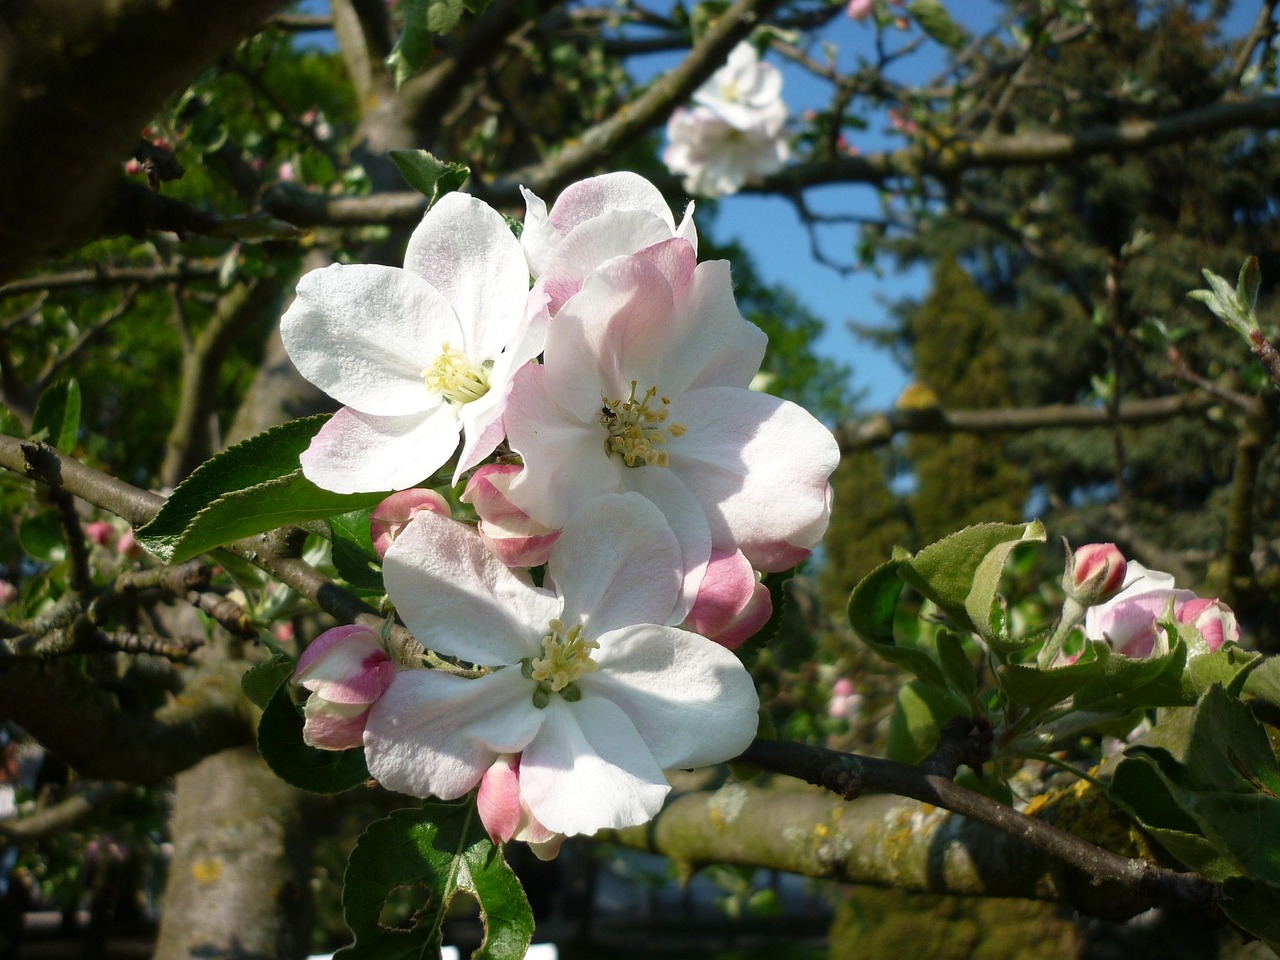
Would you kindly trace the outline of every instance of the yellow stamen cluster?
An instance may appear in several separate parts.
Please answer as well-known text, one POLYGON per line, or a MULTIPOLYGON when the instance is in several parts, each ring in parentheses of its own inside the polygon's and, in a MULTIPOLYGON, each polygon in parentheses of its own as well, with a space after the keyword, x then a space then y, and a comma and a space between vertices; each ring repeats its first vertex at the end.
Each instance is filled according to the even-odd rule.
POLYGON ((451 403, 464 404, 482 397, 489 389, 489 370, 491 363, 478 365, 462 351, 453 349, 447 342, 442 345, 442 351, 430 367, 423 369, 422 376, 426 387, 433 392, 442 396, 451 403))
POLYGON ((665 447, 668 437, 679 437, 687 432, 687 426, 677 423, 666 424, 671 400, 665 396, 658 397, 657 387, 650 387, 640 399, 636 398, 637 382, 633 379, 629 396, 625 399, 612 400, 602 395, 603 404, 599 420, 609 433, 605 443, 607 453, 618 453, 627 467, 636 467, 642 465, 668 467, 668 453, 665 447))
POLYGON ((531 678, 538 683, 543 690, 550 692, 561 692, 585 673, 594 672, 599 666, 591 657, 591 651, 600 647, 597 641, 584 639, 582 624, 575 625, 566 632, 563 622, 554 618, 549 623, 550 631, 541 641, 544 656, 530 660, 531 678))

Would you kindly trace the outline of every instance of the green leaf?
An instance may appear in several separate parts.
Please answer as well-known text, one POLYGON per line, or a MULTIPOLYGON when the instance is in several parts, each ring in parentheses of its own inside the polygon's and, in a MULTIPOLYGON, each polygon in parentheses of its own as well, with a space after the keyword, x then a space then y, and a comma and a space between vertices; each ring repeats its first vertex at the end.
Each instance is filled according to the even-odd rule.
POLYGON ((370 517, 371 507, 329 518, 332 547, 332 559, 339 574, 348 584, 361 591, 385 593, 381 570, 382 562, 373 546, 371 538, 370 517))
POLYGON ((1261 275, 1259 261, 1256 256, 1250 256, 1244 262, 1240 270, 1235 291, 1235 297, 1240 306, 1251 313, 1256 309, 1256 304, 1261 282, 1261 275))
POLYGON ((1221 905, 1223 912, 1235 923, 1245 930, 1261 939, 1273 953, 1280 955, 1280 886, 1239 878, 1231 878, 1225 881, 1223 889, 1225 895, 1221 905))
POLYGON ((402 809, 370 825, 353 849, 344 880, 343 914, 356 942, 335 954, 336 960, 382 960, 439 956, 443 924, 451 901, 460 892, 468 892, 478 901, 485 930, 484 942, 471 956, 477 960, 521 960, 527 951, 533 932, 533 916, 520 883, 484 830, 472 801, 457 803, 427 802, 419 809, 402 809), (420 906, 405 925, 389 924, 386 910, 404 901, 406 893, 420 906))
POLYGON ((858 637, 884 659, 908 670, 921 680, 937 688, 945 688, 947 684, 940 666, 930 653, 918 647, 898 644, 895 639, 894 620, 897 604, 903 585, 900 573, 908 561, 900 558, 890 560, 873 570, 857 585, 851 594, 847 609, 851 626, 858 637))
POLYGON ((259 751, 273 772, 292 785, 315 793, 332 794, 344 792, 363 783, 369 776, 362 747, 341 751, 319 750, 303 742, 304 717, 291 699, 289 684, 281 683, 267 703, 259 723, 258 734, 259 751))
POLYGON ((785 571, 766 573, 761 580, 769 592, 772 606, 770 617, 760 629, 734 650, 737 655, 749 669, 753 667, 762 651, 777 637, 787 613, 788 599, 786 584, 795 575, 797 567, 785 571))
POLYGON ((1227 693, 1221 686, 1214 686, 1200 699, 1193 716, 1191 735, 1184 761, 1191 783, 1204 790, 1224 790, 1243 793, 1262 792, 1274 797, 1280 793, 1280 769, 1265 730, 1245 704, 1227 693))
POLYGON ((488 0, 405 0, 402 4, 403 22, 402 30, 395 46, 385 62, 398 86, 424 66, 432 52, 432 36, 451 32, 457 25, 464 11, 480 12, 487 4, 488 0))
POLYGON ((387 493, 338 494, 318 488, 302 475, 297 460, 328 416, 322 415, 289 422, 234 446, 203 464, 178 486, 154 518, 135 533, 140 544, 165 562, 178 563, 225 543, 287 525, 325 518, 379 503, 387 493))
POLYGON ((1280 709, 1280 657, 1266 658, 1254 669, 1249 673, 1244 683, 1243 693, 1263 700, 1280 709))
POLYGON ((1013 549, 1023 542, 1043 542, 1046 538, 1043 526, 1037 521, 1025 524, 984 523, 968 527, 924 548, 900 569, 900 576, 925 596, 935 602, 960 629, 980 632, 985 638, 1003 633, 993 627, 992 613, 1004 565, 1013 549))
POLYGON ((39 398, 33 415, 31 439, 45 442, 65 453, 72 452, 77 439, 81 413, 81 394, 78 382, 74 379, 60 380, 45 390, 39 398))
POLYGON ((924 759, 937 745, 942 727, 952 718, 968 715, 969 707, 947 691, 926 685, 918 680, 912 680, 900 688, 894 713, 890 719, 887 747, 888 758, 913 765, 924 759))
POLYGON ((1101 674, 1111 651, 1105 643, 1095 642, 1091 656, 1083 656, 1074 663, 1044 670, 1032 664, 1000 663, 995 670, 995 679, 999 687, 1012 701, 1030 707, 1034 712, 1062 701, 1101 674))
POLYGON ((1102 712, 1125 713, 1135 709, 1162 706, 1181 706, 1194 702, 1194 695, 1189 695, 1183 678, 1187 657, 1186 645, 1177 641, 1171 650, 1164 655, 1141 659, 1135 659, 1112 653, 1103 659, 1103 668, 1100 674, 1089 681, 1075 694, 1074 705, 1077 709, 1102 712))
POLYGON ((431 207, 445 194, 459 189, 470 175, 470 168, 463 164, 441 161, 426 150, 391 150, 389 154, 409 186, 426 196, 431 207))
POLYGON ((1232 697, 1238 697, 1245 688, 1252 673, 1264 663, 1264 657, 1258 653, 1244 650, 1233 645, 1212 652, 1189 658, 1184 679, 1184 686, 1191 702, 1198 700, 1213 684, 1220 684, 1232 697))
POLYGON ((976 695, 978 688, 977 675, 969 655, 965 652, 961 638, 952 632, 943 630, 937 634, 936 641, 940 664, 945 677, 951 688, 965 700, 972 700, 976 695))
POLYGON ((37 561, 44 563, 58 563, 66 557, 63 527, 56 510, 44 510, 23 520, 19 528, 18 539, 24 551, 37 561))
POLYGON ((265 709, 280 686, 294 671, 296 664, 292 658, 277 654, 269 661, 257 664, 247 670, 241 680, 242 689, 249 700, 259 707, 265 709))
POLYGON ((943 45, 954 49, 962 46, 966 39, 966 33, 951 19, 942 3, 937 0, 912 0, 907 5, 907 11, 929 37, 943 45))

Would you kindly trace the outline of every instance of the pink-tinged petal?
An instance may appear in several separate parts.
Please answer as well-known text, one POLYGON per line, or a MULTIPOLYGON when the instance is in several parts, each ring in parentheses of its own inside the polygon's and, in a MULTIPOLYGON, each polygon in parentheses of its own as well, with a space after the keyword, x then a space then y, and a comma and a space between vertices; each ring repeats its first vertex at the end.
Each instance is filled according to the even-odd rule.
POLYGON ((404 270, 382 265, 334 265, 306 274, 298 283, 296 298, 281 320, 281 336, 291 360, 305 378, 342 404, 367 414, 389 416, 422 412, 441 402, 424 385, 422 371, 434 361, 442 341, 462 339, 462 331, 450 303, 424 279, 404 270))
POLYGON ((300 459, 304 475, 319 487, 340 493, 371 492, 410 488, 428 478, 447 462, 457 448, 460 428, 455 406, 443 404, 429 413, 394 417, 370 416, 348 408, 338 411, 320 430, 300 459))
POLYGON ((714 549, 693 608, 680 627, 713 640, 730 649, 734 649, 764 626, 772 612, 772 601, 767 588, 760 582, 746 557, 740 553, 714 549))
POLYGON ((377 700, 387 688, 398 669, 385 650, 382 639, 376 632, 360 626, 351 625, 338 627, 321 634, 309 645, 300 658, 292 680, 313 693, 312 699, 331 701, 335 703, 367 705, 377 700))
POLYGON ((1234 612, 1220 600, 1195 598, 1184 602, 1176 608, 1175 619, 1181 623, 1189 623, 1196 627, 1205 641, 1209 652, 1217 651, 1226 642, 1239 642, 1241 634, 1234 612))
POLYGON ((529 518, 528 514, 513 504, 508 497, 509 484, 522 468, 513 464, 491 464, 480 468, 472 477, 460 499, 474 506, 480 518, 478 529, 485 544, 506 566, 538 566, 548 561, 552 546, 560 536, 560 531, 549 529, 529 518))
POLYGON ((553 205, 549 218, 551 224, 564 236, 575 227, 612 209, 635 210, 646 211, 665 222, 674 231, 674 221, 665 199, 657 188, 645 178, 632 172, 624 171, 597 176, 579 181, 566 188, 553 205))
POLYGON ((505 418, 508 443, 525 461, 525 470, 512 481, 509 491, 510 500, 535 520, 550 529, 559 529, 577 505, 601 494, 618 492, 624 470, 620 460, 602 454, 607 432, 599 420, 600 405, 598 401, 580 416, 562 409, 549 393, 547 364, 526 366, 517 373, 505 418))
POLYGON ((434 490, 419 488, 411 488, 393 494, 381 502, 370 514, 371 540, 379 557, 384 557, 387 550, 416 514, 424 510, 446 517, 452 517, 451 507, 446 499, 434 490))
MULTIPOLYGON (((673 241, 670 219, 665 222, 645 211, 615 209, 602 212, 599 216, 577 226, 563 239, 541 273, 539 282, 550 295, 550 308, 553 314, 560 310, 566 300, 574 294, 588 275, 604 262, 617 257, 630 255, 650 246, 673 241)), ((688 248, 696 260, 696 255, 684 240, 675 240, 688 248)))
POLYGON ((304 706, 303 742, 318 749, 337 751, 351 749, 362 745, 364 732, 370 707, 362 704, 338 704, 313 695, 304 706))
POLYGON ((493 843, 511 840, 520 825, 522 813, 520 801, 520 789, 516 758, 509 755, 499 756, 482 777, 477 795, 477 812, 493 843))
POLYGON ((645 743, 626 714, 618 706, 584 691, 581 701, 570 705, 559 697, 553 697, 544 711, 543 727, 522 754, 520 774, 522 794, 534 817, 547 828, 566 835, 591 834, 601 829, 634 826, 648 821, 657 814, 670 788, 645 743))
POLYGON ((454 192, 443 196, 428 212, 411 237, 406 249, 405 269, 423 277, 449 301, 461 327, 464 342, 452 346, 464 349, 472 357, 494 358, 519 332, 528 291, 528 268, 520 244, 495 209, 469 195, 454 192))
POLYGON ((764 394, 727 387, 698 389, 672 399, 670 419, 687 425, 687 433, 670 441, 670 468, 685 483, 707 513, 714 546, 728 550, 741 549, 754 568, 768 572, 787 568, 786 564, 798 552, 813 547, 823 534, 830 509, 828 479, 839 460, 839 449, 830 431, 797 404, 764 394))
POLYGON ((742 317, 734 298, 729 263, 725 261, 708 261, 698 265, 691 280, 681 292, 675 307, 676 325, 670 337, 680 345, 669 353, 663 382, 666 389, 675 392, 710 386, 747 387, 758 371, 767 347, 767 336, 757 327, 742 317))
POLYGON ((631 624, 668 622, 678 598, 681 584, 681 550, 677 540, 659 509, 643 496, 633 493, 599 497, 581 506, 569 519, 550 554, 550 572, 564 600, 563 620, 566 624, 583 623, 591 637, 631 624))
POLYGON ((370 773, 387 788, 418 797, 458 798, 476 786, 498 755, 519 753, 533 738, 543 722, 543 713, 530 702, 530 684, 517 669, 504 669, 476 679, 467 679, 435 670, 402 670, 388 690, 370 711, 363 736, 370 773))
POLYGON ((738 658, 724 647, 677 628, 643 625, 616 631, 597 638, 600 645, 595 657, 600 669, 578 680, 585 703, 591 693, 607 699, 627 714, 660 768, 693 767, 724 761, 740 754, 756 735, 759 703, 752 679, 738 658))
POLYGON ((413 636, 429 648, 484 666, 516 664, 523 658, 540 654, 540 639, 550 621, 561 613, 560 601, 548 591, 533 587, 527 576, 510 570, 486 548, 475 528, 428 513, 419 513, 386 553, 383 572, 388 594, 413 636))

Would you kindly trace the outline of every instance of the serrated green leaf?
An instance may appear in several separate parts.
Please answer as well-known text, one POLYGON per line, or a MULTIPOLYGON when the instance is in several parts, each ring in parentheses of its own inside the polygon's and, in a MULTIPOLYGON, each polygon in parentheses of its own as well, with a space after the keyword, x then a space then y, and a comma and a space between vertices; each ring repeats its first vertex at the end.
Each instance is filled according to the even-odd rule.
POLYGON ((886 751, 889 758, 901 762, 914 764, 924 759, 937 745, 942 727, 952 718, 968 715, 969 707, 947 691, 913 679, 899 689, 895 710, 890 719, 886 751))
POLYGON ((241 680, 242 689, 249 700, 259 707, 265 709, 276 692, 294 671, 296 665, 294 659, 277 654, 269 661, 257 664, 247 670, 241 680))
POLYGON ((904 667, 924 682, 941 689, 947 686, 940 666, 931 653, 918 647, 897 644, 895 637, 894 621, 897 604, 903 585, 900 573, 908 561, 902 558, 894 558, 879 566, 860 581, 851 594, 847 609, 850 623, 856 635, 886 661, 904 667))
POLYGON ((1164 706, 1181 706, 1194 702, 1183 682, 1187 651, 1184 643, 1176 642, 1171 650, 1164 655, 1141 659, 1128 658, 1114 653, 1104 659, 1101 673, 1089 681, 1075 694, 1074 705, 1077 709, 1102 712, 1125 713, 1135 709, 1164 706))
POLYGON ((986 523, 968 527, 922 549, 899 571, 901 578, 935 602, 960 629, 991 633, 991 611, 997 593, 1001 571, 1012 549, 1023 542, 1043 542, 1047 535, 1038 520, 1025 524, 986 523))
POLYGON ((381 561, 372 543, 370 525, 372 507, 328 518, 331 535, 332 559, 339 574, 347 583, 358 590, 380 593, 386 593, 381 571, 381 561))
POLYGON ((152 520, 136 532, 138 542, 165 562, 181 562, 222 544, 287 525, 320 519, 376 504, 388 494, 337 494, 319 488, 302 476, 297 460, 328 416, 322 415, 289 422, 234 446, 206 462, 181 483, 152 520))
POLYGON ((769 619, 755 634, 745 640, 735 651, 739 658, 749 669, 754 665, 760 654, 778 634, 787 612, 788 602, 785 584, 795 575, 796 567, 789 570, 765 574, 762 581, 768 590, 772 607, 769 619))
POLYGON ((426 197, 431 207, 445 194, 459 189, 470 175, 470 170, 465 164, 441 161, 426 150, 392 150, 390 155, 401 174, 409 185, 426 197))
POLYGON ((1072 664, 1043 669, 1031 664, 1000 663, 995 670, 995 678, 998 685, 1010 700, 1028 707, 1034 712, 1065 700, 1102 673, 1110 651, 1105 643, 1095 643, 1092 656, 1087 659, 1083 657, 1072 664))
POLYGON ((304 718, 290 697, 289 684, 280 684, 265 707, 258 728, 258 748, 266 763, 279 777, 292 785, 311 792, 325 794, 341 793, 358 786, 369 778, 362 747, 341 751, 320 750, 306 744, 303 739, 304 718))
POLYGON ((1213 684, 1220 684, 1232 697, 1238 697, 1246 686, 1249 677, 1264 661, 1263 656, 1256 652, 1247 651, 1231 645, 1210 653, 1189 657, 1184 682, 1190 697, 1198 700, 1213 684))
POLYGON ((459 891, 470 893, 479 902, 486 938, 472 956, 478 960, 521 960, 527 951, 533 932, 533 916, 519 882, 487 835, 470 800, 459 803, 426 802, 420 809, 401 809, 369 826, 353 849, 344 880, 343 914, 356 942, 335 954, 335 960, 386 960, 438 956, 441 943, 441 927, 451 901, 459 891), (395 893, 407 890, 426 903, 413 915, 412 927, 397 927, 381 922, 383 910, 395 893))
POLYGON ((1221 903, 1222 910, 1232 921, 1251 934, 1259 938, 1276 954, 1280 956, 1280 886, 1237 877, 1227 879, 1223 885, 1224 897, 1221 903))
POLYGON ((952 20, 944 6, 937 0, 912 0, 907 5, 907 11, 929 37, 941 44, 953 49, 962 46, 966 39, 966 33, 952 20))
POLYGON ((1265 730, 1244 703, 1226 693, 1222 687, 1215 685, 1206 692, 1195 708, 1190 739, 1184 761, 1190 786, 1204 791, 1260 792, 1275 796, 1280 794, 1280 769, 1265 730))
POLYGON ((1247 695, 1261 699, 1280 709, 1280 657, 1264 658, 1248 675, 1244 683, 1243 692, 1247 695))
POLYGON ((56 382, 44 391, 37 402, 33 416, 31 438, 45 442, 65 453, 71 453, 77 440, 81 411, 81 393, 78 383, 74 378, 56 382))

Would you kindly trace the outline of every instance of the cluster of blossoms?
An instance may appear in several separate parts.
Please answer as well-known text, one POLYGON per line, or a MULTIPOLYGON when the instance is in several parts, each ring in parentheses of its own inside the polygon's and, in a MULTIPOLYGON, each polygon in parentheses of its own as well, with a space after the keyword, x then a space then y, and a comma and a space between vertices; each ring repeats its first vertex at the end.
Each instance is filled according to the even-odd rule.
POLYGON ((395 661, 376 632, 342 626, 316 639, 299 661, 294 681, 308 690, 305 737, 323 749, 365 748, 370 773, 391 789, 423 797, 456 798, 478 789, 478 810, 494 839, 520 839, 551 855, 563 836, 643 823, 657 813, 669 789, 662 770, 718 762, 740 754, 755 734, 758 702, 750 676, 731 650, 766 622, 772 609, 758 572, 783 571, 806 557, 826 529, 837 449, 830 432, 798 405, 748 389, 763 359, 766 338, 736 308, 727 262, 697 262, 697 234, 688 213, 678 225, 655 186, 625 172, 582 181, 566 189, 551 209, 531 192, 519 240, 495 210, 466 194, 447 194, 429 211, 409 241, 404 268, 336 265, 305 275, 281 327, 286 349, 303 375, 345 405, 320 431, 302 457, 303 473, 318 485, 341 492, 400 490, 373 513, 371 527, 388 594, 410 632, 429 649, 470 665, 460 673, 395 661), (441 495, 419 487, 452 461, 451 479, 479 517, 478 527, 455 520, 441 495), (527 568, 546 565, 538 585, 527 568))
POLYGON ((1148 569, 1136 561, 1127 561, 1113 543, 1083 545, 1069 556, 1063 582, 1069 602, 1083 613, 1083 633, 1088 640, 1107 641, 1117 653, 1137 660, 1168 653, 1170 639, 1160 623, 1189 624, 1196 630, 1189 655, 1194 656, 1217 651, 1226 642, 1239 642, 1241 634, 1233 611, 1220 600, 1201 598, 1189 590, 1177 588, 1172 574, 1148 569))
POLYGON ((725 66, 717 70, 693 95, 693 107, 676 109, 667 125, 668 144, 662 159, 671 173, 684 176, 683 188, 696 195, 712 197, 731 194, 782 168, 791 155, 783 130, 788 113, 781 96, 782 76, 775 66, 761 62, 754 47, 742 42, 732 51, 725 66))

